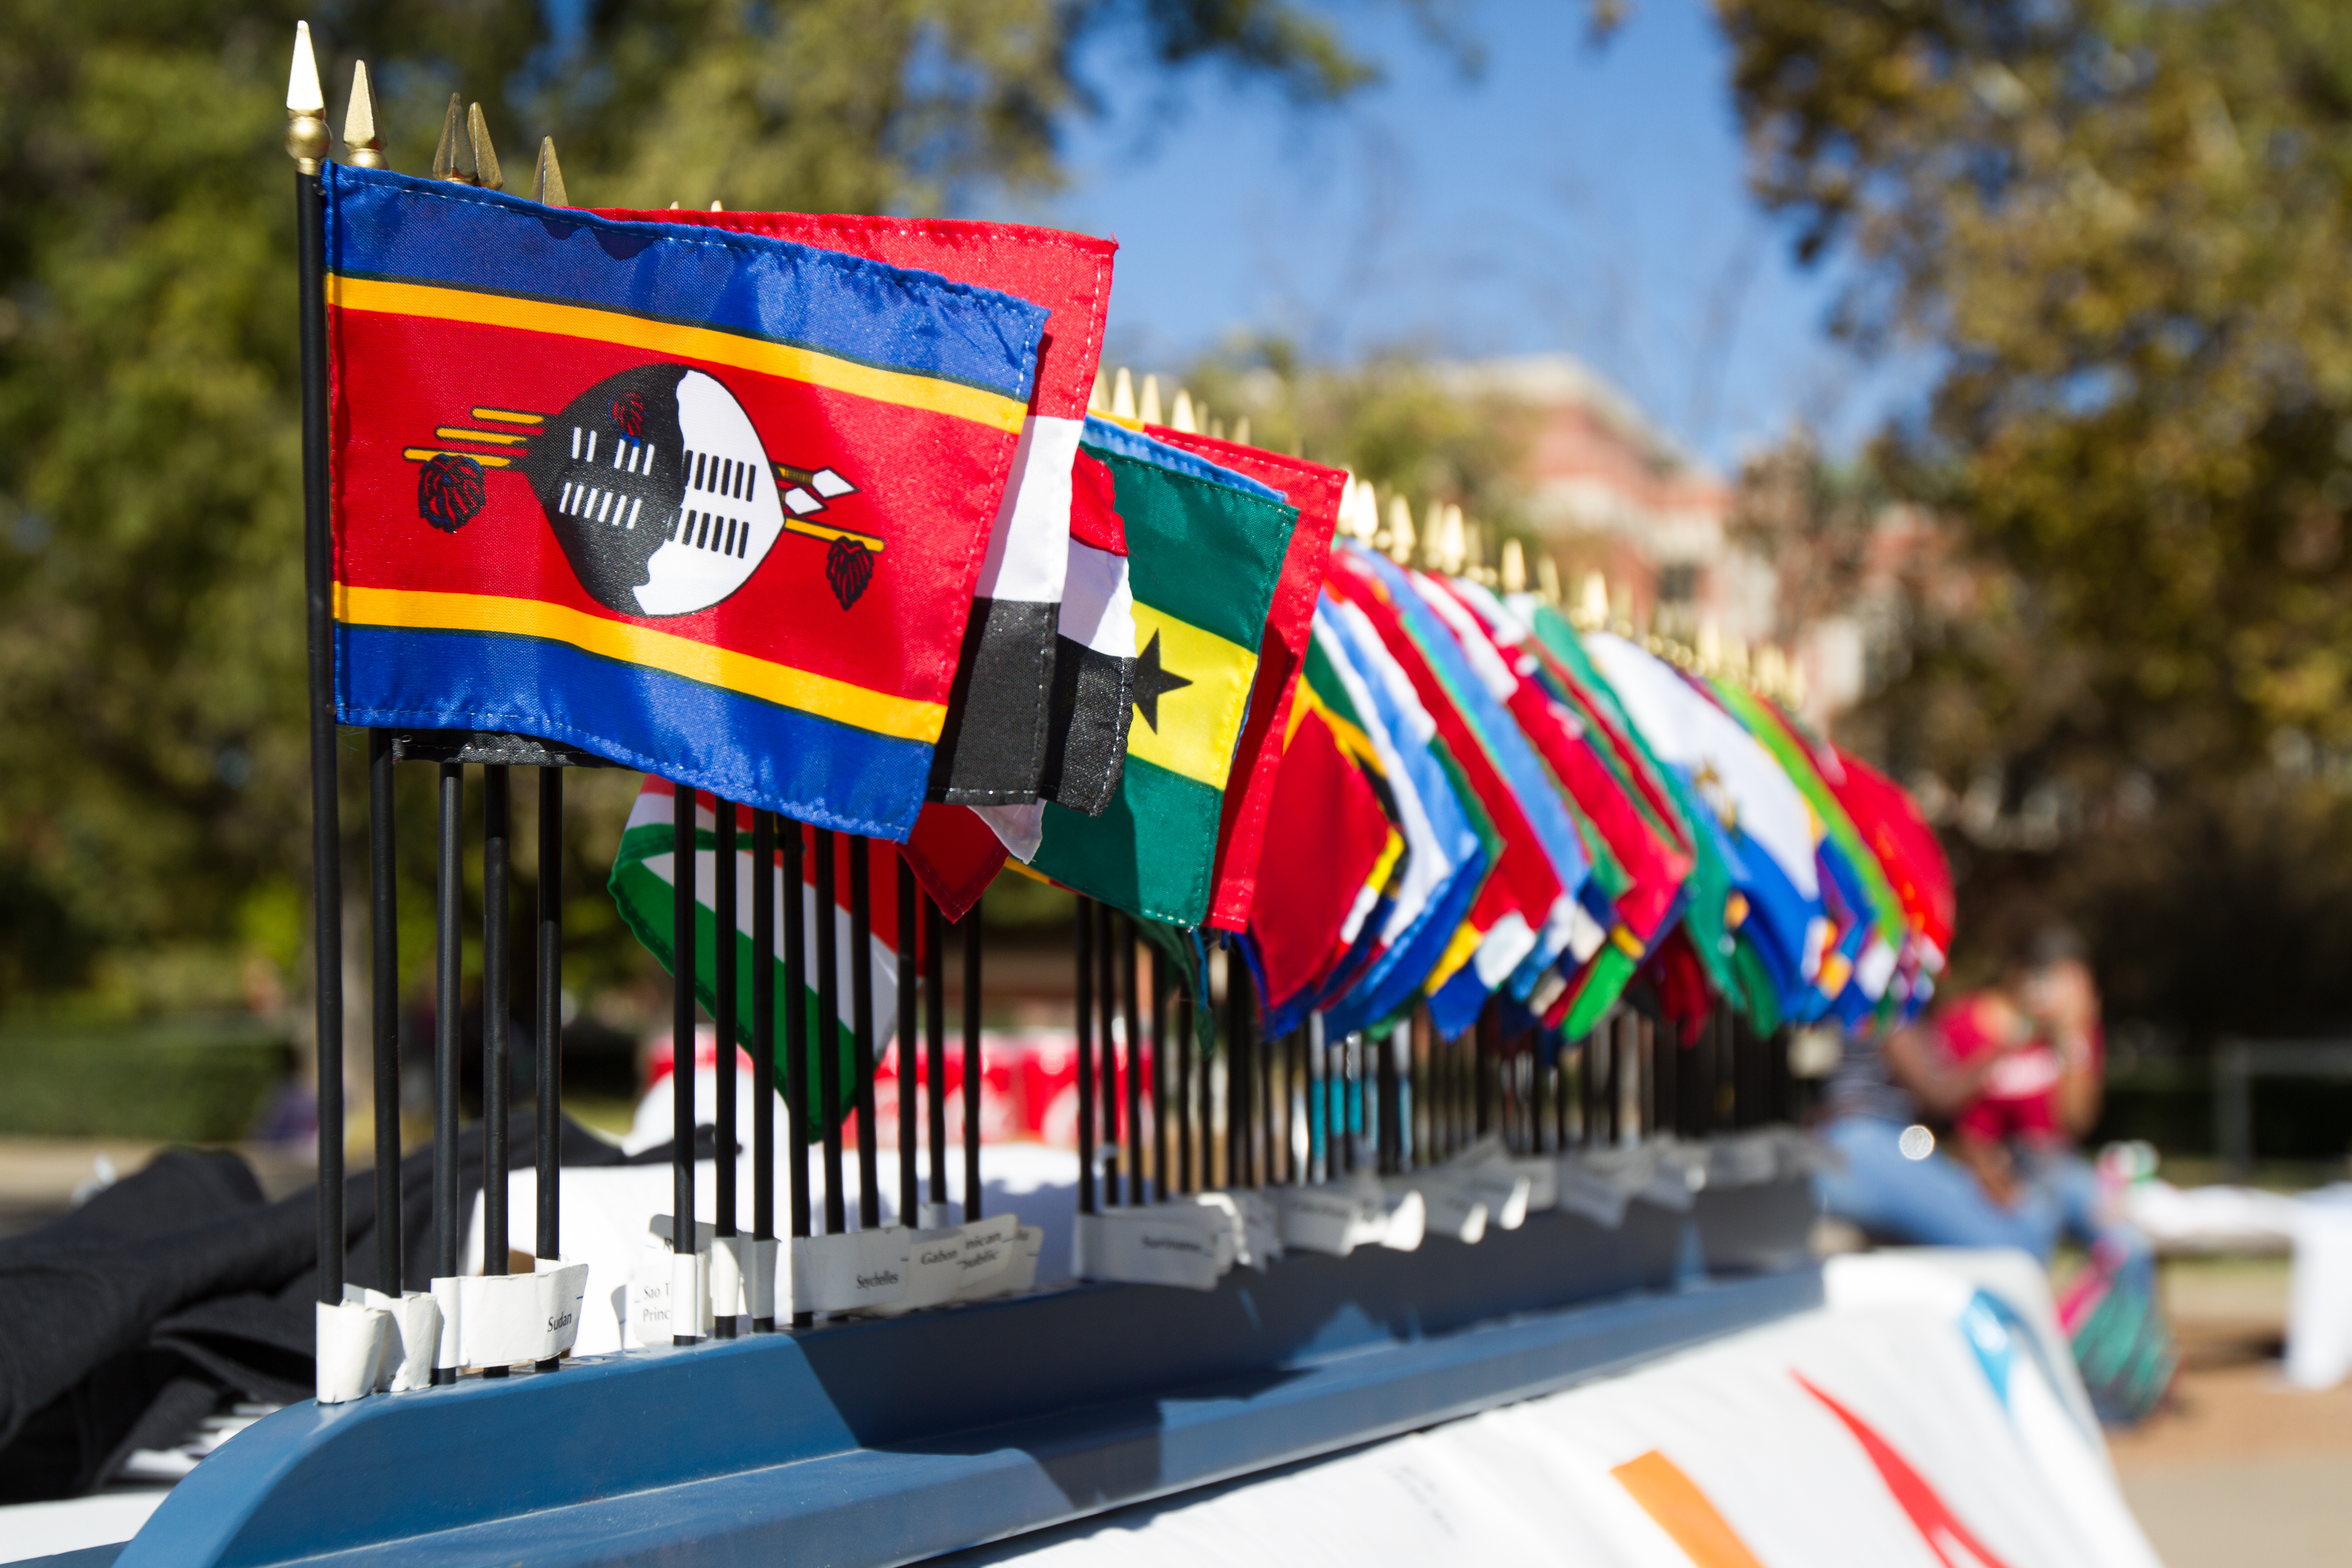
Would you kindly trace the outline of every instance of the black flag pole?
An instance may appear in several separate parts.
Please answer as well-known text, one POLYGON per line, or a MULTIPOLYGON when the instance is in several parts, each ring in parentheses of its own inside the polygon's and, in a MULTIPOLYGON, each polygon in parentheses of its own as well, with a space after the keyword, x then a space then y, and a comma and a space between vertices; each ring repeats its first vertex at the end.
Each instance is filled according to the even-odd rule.
POLYGON ((321 1303, 340 1303, 343 1283, 343 1100, 340 827, 333 686, 331 541, 329 490, 323 192, 320 176, 331 145, 323 96, 307 22, 299 25, 289 76, 285 149, 295 163, 308 675, 311 776, 318 1161, 318 1290, 321 1303))

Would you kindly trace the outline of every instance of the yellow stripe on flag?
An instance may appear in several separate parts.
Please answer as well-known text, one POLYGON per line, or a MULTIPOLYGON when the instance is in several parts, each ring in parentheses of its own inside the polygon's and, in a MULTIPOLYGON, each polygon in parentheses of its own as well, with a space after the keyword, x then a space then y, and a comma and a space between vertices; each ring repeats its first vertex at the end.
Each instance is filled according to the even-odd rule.
POLYGON ((660 321, 592 307, 415 283, 330 275, 328 302, 344 309, 467 322, 625 345, 659 355, 731 366, 893 405, 925 410, 1018 434, 1027 413, 1026 405, 998 394, 927 376, 862 364, 812 350, 712 328, 660 321))
POLYGON ((1393 827, 1388 831, 1383 849, 1363 885, 1378 893, 1384 890, 1405 848, 1404 839, 1393 827))
POLYGON ((1139 653, 1159 639, 1160 669, 1191 683, 1158 696, 1155 725, 1148 723, 1139 709, 1131 714, 1127 754, 1222 791, 1226 785, 1257 663, 1256 656, 1242 647, 1137 601, 1133 608, 1139 653))
POLYGON ((1458 928, 1448 946, 1423 983, 1423 993, 1433 996, 1475 953, 1483 940, 1483 934, 1466 919, 1458 928))
POLYGON ((887 737, 934 744, 944 727, 945 705, 891 695, 655 629, 540 601, 476 595, 359 587, 338 584, 335 588, 335 617, 343 624, 525 637, 566 644, 589 653, 678 676, 887 737))
POLYGON ((1613 1468, 1612 1473, 1649 1516, 1673 1539, 1697 1568, 1764 1568, 1760 1562, 1695 1481, 1661 1451, 1653 1450, 1613 1468))

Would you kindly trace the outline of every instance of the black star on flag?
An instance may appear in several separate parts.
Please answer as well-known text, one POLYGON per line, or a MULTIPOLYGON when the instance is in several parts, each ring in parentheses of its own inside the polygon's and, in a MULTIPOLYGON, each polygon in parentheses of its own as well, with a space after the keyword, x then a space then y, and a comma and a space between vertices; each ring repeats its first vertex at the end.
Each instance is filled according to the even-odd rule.
POLYGON ((1155 630, 1150 642, 1138 659, 1133 680, 1132 701, 1149 728, 1156 734, 1158 730, 1157 717, 1159 700, 1163 695, 1192 685, 1192 680, 1165 669, 1161 662, 1160 634, 1155 630))

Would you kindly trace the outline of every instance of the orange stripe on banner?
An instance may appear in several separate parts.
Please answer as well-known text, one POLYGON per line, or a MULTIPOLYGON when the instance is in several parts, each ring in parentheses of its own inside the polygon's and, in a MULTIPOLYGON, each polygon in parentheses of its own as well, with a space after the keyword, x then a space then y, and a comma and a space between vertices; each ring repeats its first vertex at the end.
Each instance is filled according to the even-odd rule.
POLYGON ((1697 1568, 1762 1568, 1762 1564, 1695 1481, 1661 1451, 1653 1450, 1613 1468, 1612 1473, 1651 1518, 1680 1546, 1697 1568))

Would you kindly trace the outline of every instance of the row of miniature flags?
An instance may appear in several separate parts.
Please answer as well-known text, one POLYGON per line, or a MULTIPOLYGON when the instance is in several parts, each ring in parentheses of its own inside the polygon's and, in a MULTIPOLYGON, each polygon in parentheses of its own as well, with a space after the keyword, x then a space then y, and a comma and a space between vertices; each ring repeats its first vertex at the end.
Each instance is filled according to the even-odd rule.
POLYGON ((1371 495, 1336 469, 1191 433, 1092 414, 1114 247, 1023 226, 780 214, 583 211, 371 169, 327 168, 337 705, 343 722, 539 734, 658 775, 625 837, 613 887, 634 930, 665 951, 671 856, 668 783, 871 841, 891 841, 951 917, 967 909, 1007 862, 1180 933, 1223 932, 1246 954, 1271 1027, 1378 1028, 1423 1001, 1450 1036, 1497 999, 1533 1023, 1580 1034, 1638 984, 1685 1021, 1727 995, 1761 1027, 1918 1005, 1950 939, 1950 882, 1932 835, 1899 788, 1808 731, 1769 696, 1675 666, 1621 635, 1575 627, 1545 601, 1397 564, 1370 547, 1371 495))

